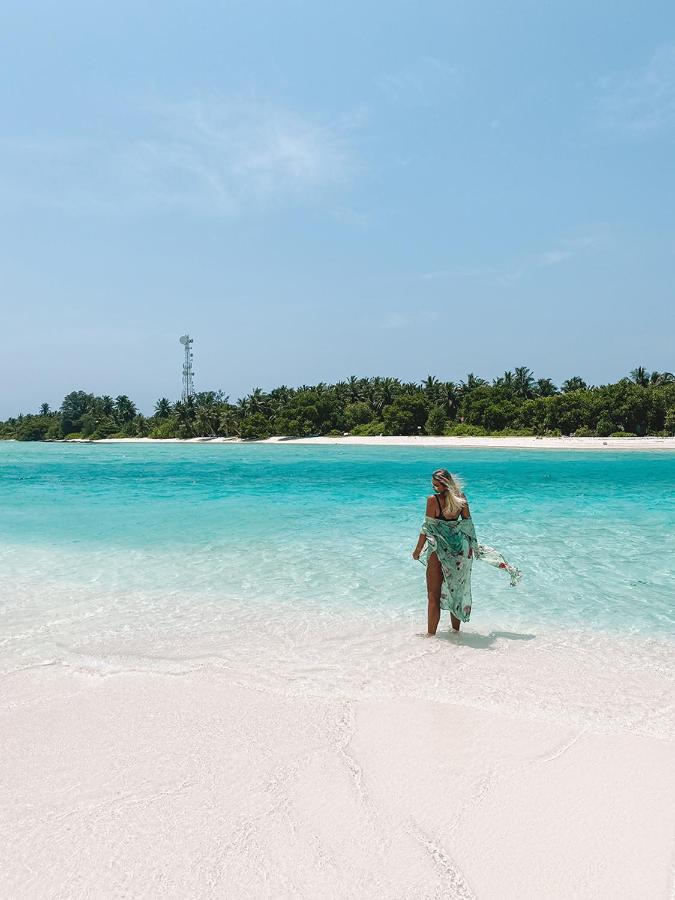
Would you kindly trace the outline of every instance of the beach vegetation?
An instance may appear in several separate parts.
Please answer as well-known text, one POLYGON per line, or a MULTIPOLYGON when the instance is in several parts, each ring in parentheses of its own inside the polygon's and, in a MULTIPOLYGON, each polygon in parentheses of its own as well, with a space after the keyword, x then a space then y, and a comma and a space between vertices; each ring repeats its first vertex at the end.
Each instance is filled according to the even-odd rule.
POLYGON ((447 417, 444 408, 439 406, 434 406, 429 412, 425 425, 425 430, 428 435, 443 435, 447 424, 447 417))
POLYGON ((448 436, 456 436, 460 437, 464 436, 471 437, 478 437, 487 436, 488 434, 487 430, 481 426, 458 423, 446 429, 445 434, 448 436))
POLYGON ((413 435, 421 432, 428 416, 427 407, 422 397, 411 394, 405 394, 395 398, 391 404, 385 408, 383 417, 386 433, 394 435, 413 435))
POLYGON ((262 412, 254 412, 246 417, 242 422, 240 426, 239 435, 242 439, 249 440, 259 440, 264 439, 270 436, 270 432, 268 420, 262 412))
POLYGON ((250 440, 276 435, 295 437, 349 433, 362 436, 436 434, 453 436, 526 435, 675 435, 675 374, 637 366, 615 383, 592 385, 578 375, 563 381, 559 390, 551 378, 537 377, 529 367, 519 366, 489 381, 471 372, 463 379, 444 379, 430 374, 418 382, 405 382, 395 378, 351 376, 335 384, 319 383, 295 388, 283 385, 268 391, 258 387, 234 402, 221 391, 203 391, 190 398, 173 401, 163 396, 155 404, 151 415, 145 416, 127 394, 99 396, 79 389, 66 394, 58 410, 43 402, 34 413, 21 414, 0 423, 0 438, 34 441, 82 438, 94 440, 110 437, 188 438, 199 437, 232 437, 250 440))
POLYGON ((611 435, 614 431, 615 427, 612 421, 608 418, 603 418, 598 421, 596 428, 596 432, 598 436, 603 437, 607 437, 611 435))
POLYGON ((379 420, 375 420, 369 423, 356 426, 351 430, 351 434, 355 436, 379 436, 385 434, 385 426, 383 422, 379 420))
POLYGON ((172 406, 170 402, 167 398, 161 398, 156 402, 154 410, 155 418, 160 419, 166 419, 170 417, 172 409, 172 406))
POLYGON ((364 425, 370 423, 373 419, 375 414, 372 408, 367 402, 361 401, 346 404, 344 411, 344 416, 346 427, 350 430, 360 425, 364 425))
POLYGON ((573 391, 586 390, 588 387, 587 383, 581 378, 577 376, 568 379, 562 383, 561 389, 563 393, 568 393, 573 391))
POLYGON ((668 409, 664 418, 664 430, 666 434, 671 435, 675 435, 675 404, 668 409))

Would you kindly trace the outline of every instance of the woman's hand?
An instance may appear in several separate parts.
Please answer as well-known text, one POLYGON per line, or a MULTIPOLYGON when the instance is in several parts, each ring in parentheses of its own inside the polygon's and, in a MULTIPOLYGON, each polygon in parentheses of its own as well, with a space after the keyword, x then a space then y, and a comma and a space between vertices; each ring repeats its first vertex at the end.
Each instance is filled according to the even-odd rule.
POLYGON ((415 560, 419 560, 420 555, 421 551, 418 549, 416 547, 412 554, 413 559, 415 560))

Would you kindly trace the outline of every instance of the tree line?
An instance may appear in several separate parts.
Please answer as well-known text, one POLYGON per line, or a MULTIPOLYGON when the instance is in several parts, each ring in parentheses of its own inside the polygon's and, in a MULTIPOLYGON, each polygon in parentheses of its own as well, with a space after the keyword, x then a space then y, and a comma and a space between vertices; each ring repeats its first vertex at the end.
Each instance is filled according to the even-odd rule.
POLYGON ((268 392, 258 388, 234 403, 221 391, 204 391, 187 400, 158 399, 152 416, 143 416, 129 396, 99 396, 79 390, 68 394, 57 411, 43 403, 37 414, 20 415, 0 423, 0 438, 35 441, 83 438, 94 440, 111 437, 181 438, 218 436, 260 440, 271 436, 354 435, 569 435, 584 436, 675 435, 675 374, 636 368, 616 383, 594 386, 577 376, 568 379, 558 388, 550 378, 536 378, 528 367, 517 367, 490 382, 471 373, 462 382, 443 381, 431 375, 419 383, 384 377, 362 378, 354 376, 332 385, 323 383, 295 388, 280 386, 268 392))

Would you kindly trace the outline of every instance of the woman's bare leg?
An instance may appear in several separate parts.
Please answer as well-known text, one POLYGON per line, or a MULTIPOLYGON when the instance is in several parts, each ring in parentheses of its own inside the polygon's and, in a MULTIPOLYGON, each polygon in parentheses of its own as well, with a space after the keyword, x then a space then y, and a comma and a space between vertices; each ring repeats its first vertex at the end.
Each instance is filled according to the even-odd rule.
POLYGON ((457 633, 460 629, 460 620, 458 620, 451 612, 451 621, 452 627, 457 633))
POLYGON ((426 576, 428 596, 428 635, 435 635, 440 618, 440 597, 443 578, 441 565, 436 554, 433 553, 428 556, 426 571, 426 576))

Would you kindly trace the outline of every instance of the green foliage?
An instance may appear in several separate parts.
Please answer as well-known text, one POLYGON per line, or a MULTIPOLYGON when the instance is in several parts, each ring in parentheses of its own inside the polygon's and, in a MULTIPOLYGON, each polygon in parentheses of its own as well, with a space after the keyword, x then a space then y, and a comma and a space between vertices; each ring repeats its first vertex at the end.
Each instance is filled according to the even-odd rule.
POLYGON ((82 426, 82 419, 92 408, 95 400, 94 395, 85 393, 84 391, 73 391, 64 398, 60 409, 61 429, 61 434, 65 437, 70 434, 75 432, 79 432, 82 426))
POLYGON ((427 411, 424 401, 411 393, 398 397, 385 409, 383 419, 385 427, 387 433, 397 435, 410 435, 419 433, 426 421, 427 411))
POLYGON ((248 440, 260 440, 269 437, 270 433, 267 419, 261 412, 256 412, 245 418, 242 422, 240 428, 240 438, 248 440))
POLYGON ((385 424, 381 421, 372 421, 371 423, 356 426, 351 430, 351 434, 355 436, 379 436, 385 434, 385 424))
POLYGON ((490 436, 507 437, 531 437, 535 435, 532 429, 520 428, 506 428, 498 432, 492 432, 490 436))
POLYGON ((49 420, 43 416, 29 416, 24 418, 15 435, 16 439, 22 441, 42 441, 46 438, 49 425, 49 420))
POLYGON ((155 418, 160 419, 167 419, 171 414, 171 402, 166 398, 160 398, 155 405, 155 418))
POLYGON ((425 427, 426 433, 430 435, 443 435, 447 424, 447 419, 445 411, 442 407, 434 406, 430 411, 426 420, 425 427))
POLYGON ((537 380, 534 392, 537 396, 543 397, 554 396, 557 392, 557 388, 550 378, 541 378, 537 380))
POLYGON ((617 437, 621 438, 626 437, 635 437, 638 436, 630 432, 622 431, 614 431, 609 436, 614 438, 617 437))
POLYGON ((360 425, 367 424, 373 420, 374 416, 373 411, 368 403, 361 401, 347 404, 344 409, 344 415, 346 426, 350 430, 360 425))
POLYGON ((589 387, 587 384, 582 378, 575 376, 563 382, 561 390, 565 393, 568 393, 572 391, 585 390, 589 387))
POLYGON ((343 382, 291 388, 283 385, 268 392, 259 387, 233 404, 221 391, 203 391, 186 401, 157 400, 152 417, 142 415, 127 395, 100 396, 77 390, 67 395, 56 413, 43 403, 37 415, 21 415, 0 423, 0 437, 24 440, 49 440, 81 436, 89 438, 149 436, 157 438, 211 436, 239 436, 248 440, 273 435, 302 436, 350 433, 357 435, 440 433, 470 436, 520 434, 611 435, 675 434, 675 374, 650 371, 640 366, 614 384, 589 387, 579 375, 564 381, 560 392, 549 378, 538 378, 524 366, 505 372, 490 383, 470 372, 463 381, 444 381, 430 374, 420 383, 406 383, 394 378, 351 376, 343 382))
POLYGON ((120 395, 115 399, 114 414, 115 419, 119 424, 124 425, 131 423, 137 413, 135 405, 126 395, 120 395))
POLYGON ((461 436, 474 437, 487 436, 488 432, 481 426, 459 423, 447 429, 445 433, 449 436, 454 436, 463 437, 461 436))
POLYGON ((155 420, 157 422, 151 427, 148 437, 156 439, 165 439, 175 437, 178 425, 175 420, 171 418, 155 420))
POLYGON ((675 405, 673 405, 668 411, 665 416, 665 426, 664 430, 670 435, 675 435, 675 405))

